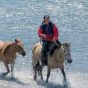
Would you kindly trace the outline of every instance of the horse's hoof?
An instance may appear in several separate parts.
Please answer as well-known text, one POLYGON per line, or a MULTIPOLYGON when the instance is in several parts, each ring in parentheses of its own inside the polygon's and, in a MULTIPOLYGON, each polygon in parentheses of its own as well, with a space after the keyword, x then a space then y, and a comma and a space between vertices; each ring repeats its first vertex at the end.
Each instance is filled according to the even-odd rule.
POLYGON ((43 81, 44 81, 44 79, 40 79, 43 81))
POLYGON ((46 80, 46 83, 48 83, 48 80, 46 80))
POLYGON ((8 74, 6 73, 2 73, 2 78, 6 76, 8 74))
POLYGON ((11 77, 11 80, 15 80, 15 78, 13 77, 11 77))
POLYGON ((63 81, 63 84, 65 88, 67 88, 67 86, 68 86, 66 81, 63 81))
POLYGON ((0 78, 3 78, 7 75, 3 74, 1 76, 0 74, 0 78))
POLYGON ((44 81, 43 77, 41 77, 41 80, 44 81))
POLYGON ((44 79, 41 79, 41 82, 44 82, 44 79))
POLYGON ((0 78, 4 78, 6 76, 1 75, 0 78))
POLYGON ((36 80, 36 76, 34 76, 34 80, 36 80))

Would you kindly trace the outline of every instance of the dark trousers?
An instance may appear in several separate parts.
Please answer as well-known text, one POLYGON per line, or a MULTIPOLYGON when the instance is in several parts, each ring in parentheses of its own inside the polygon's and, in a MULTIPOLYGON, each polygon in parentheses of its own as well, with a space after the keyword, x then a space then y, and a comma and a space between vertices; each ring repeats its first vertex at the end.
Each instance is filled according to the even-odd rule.
POLYGON ((49 49, 51 42, 47 41, 43 41, 42 48, 43 46, 43 51, 47 53, 49 50, 49 49))
MULTIPOLYGON (((52 46, 53 42, 46 41, 42 41, 42 49, 41 60, 44 65, 47 65, 47 53, 50 52, 52 53, 53 51, 54 50, 49 48, 52 46)), ((56 41, 60 46, 61 42, 60 44, 59 40, 56 41)))
POLYGON ((42 41, 42 49, 41 60, 44 65, 47 65, 47 53, 49 50, 49 49, 51 42, 47 41, 42 41))

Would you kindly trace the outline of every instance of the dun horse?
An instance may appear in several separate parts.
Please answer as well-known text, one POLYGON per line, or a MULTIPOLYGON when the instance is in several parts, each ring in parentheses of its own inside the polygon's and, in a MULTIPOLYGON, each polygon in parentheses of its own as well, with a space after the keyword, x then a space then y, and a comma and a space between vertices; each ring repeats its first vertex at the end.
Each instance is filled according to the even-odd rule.
POLYGON ((3 77, 7 75, 10 71, 9 66, 7 65, 11 64, 11 77, 13 77, 13 72, 14 68, 13 70, 14 66, 16 57, 16 53, 18 53, 22 55, 23 56, 27 55, 26 54, 25 50, 24 52, 23 44, 20 42, 22 41, 20 41, 16 39, 15 38, 15 42, 2 42, 1 40, 0 45, 0 62, 1 60, 4 64, 7 70, 7 72, 3 73, 2 76, 3 77))
MULTIPOLYGON (((48 66, 47 77, 46 82, 48 82, 48 79, 50 75, 51 69, 61 68, 60 69, 63 75, 65 83, 66 81, 66 77, 64 69, 64 62, 66 59, 68 63, 71 63, 72 61, 70 51, 70 44, 66 43, 65 43, 61 45, 61 47, 58 46, 54 51, 53 55, 49 55, 48 53, 47 63, 48 61, 47 68, 48 66)), ((41 79, 43 79, 42 72, 43 65, 42 67, 41 62, 40 58, 41 60, 41 55, 42 45, 40 43, 36 43, 33 47, 32 52, 32 61, 34 72, 34 79, 38 78, 37 77, 37 73, 40 73, 41 77, 41 79)))

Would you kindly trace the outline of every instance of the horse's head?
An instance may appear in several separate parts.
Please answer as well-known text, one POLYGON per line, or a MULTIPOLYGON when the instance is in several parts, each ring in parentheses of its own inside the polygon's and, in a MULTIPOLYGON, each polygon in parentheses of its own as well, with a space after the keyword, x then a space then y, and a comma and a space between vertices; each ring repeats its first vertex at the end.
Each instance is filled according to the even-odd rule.
POLYGON ((70 46, 71 42, 70 44, 68 43, 64 43, 63 45, 64 49, 64 53, 65 59, 66 59, 68 63, 72 63, 72 61, 70 51, 70 46))
POLYGON ((17 52, 23 56, 27 55, 26 54, 25 50, 24 50, 22 42, 16 39, 15 40, 15 47, 17 52))

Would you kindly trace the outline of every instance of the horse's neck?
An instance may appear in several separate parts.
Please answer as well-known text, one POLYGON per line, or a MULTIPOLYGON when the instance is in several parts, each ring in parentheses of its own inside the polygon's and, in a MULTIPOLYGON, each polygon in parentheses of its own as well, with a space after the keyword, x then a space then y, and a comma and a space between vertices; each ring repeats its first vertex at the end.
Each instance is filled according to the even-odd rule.
POLYGON ((63 65, 64 61, 64 59, 62 51, 62 47, 55 49, 54 54, 52 56, 48 56, 48 66, 50 66, 52 68, 57 68, 63 65))
POLYGON ((13 53, 16 53, 17 52, 15 46, 13 42, 9 48, 9 51, 13 53))
POLYGON ((64 49, 62 45, 61 47, 56 49, 54 52, 53 56, 56 57, 57 57, 57 59, 63 58, 64 56, 63 51, 64 49), (61 58, 58 58, 59 57, 61 58))
POLYGON ((4 50, 3 54, 9 55, 12 56, 10 55, 15 55, 16 53, 15 47, 14 47, 13 43, 9 43, 11 44, 7 44, 5 49, 4 50))

